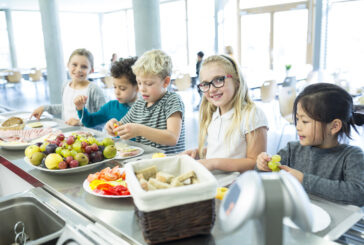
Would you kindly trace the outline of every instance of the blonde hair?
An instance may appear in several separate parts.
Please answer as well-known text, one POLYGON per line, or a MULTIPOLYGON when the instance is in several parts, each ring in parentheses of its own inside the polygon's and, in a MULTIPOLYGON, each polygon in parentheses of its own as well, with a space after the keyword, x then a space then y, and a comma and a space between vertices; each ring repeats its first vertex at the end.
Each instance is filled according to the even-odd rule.
POLYGON ((160 50, 151 50, 146 52, 136 61, 136 62, 132 67, 134 74, 139 75, 156 75, 160 77, 162 79, 166 78, 167 76, 171 76, 172 70, 172 62, 171 57, 164 52, 160 50))
POLYGON ((92 70, 94 67, 94 58, 92 54, 89 50, 83 48, 79 48, 79 49, 74 50, 70 56, 69 59, 68 63, 69 63, 72 57, 76 55, 83 56, 84 56, 89 60, 91 67, 92 70))
MULTIPOLYGON (((232 108, 234 108, 232 122, 225 135, 225 143, 230 143, 230 138, 235 131, 240 129, 241 122, 244 116, 245 130, 250 131, 254 128, 253 124, 254 120, 253 116, 256 108, 254 103, 249 96, 247 85, 244 80, 240 69, 235 61, 231 58, 224 55, 213 55, 204 60, 201 67, 201 71, 208 64, 216 63, 222 66, 226 73, 231 75, 236 89, 233 98, 230 103, 232 108)), ((217 107, 208 101, 205 96, 203 96, 200 107, 199 116, 200 127, 199 134, 199 142, 198 146, 200 158, 204 157, 203 150, 207 136, 208 127, 212 119, 212 115, 217 109, 217 107)))

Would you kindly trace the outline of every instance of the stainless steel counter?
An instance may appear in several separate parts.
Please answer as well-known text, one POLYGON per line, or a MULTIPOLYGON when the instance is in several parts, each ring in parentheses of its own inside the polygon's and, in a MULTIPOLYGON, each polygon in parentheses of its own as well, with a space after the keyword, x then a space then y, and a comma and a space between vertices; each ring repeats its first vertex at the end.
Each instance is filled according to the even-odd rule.
MULTIPOLYGON (((16 166, 20 168, 40 182, 44 184, 43 188, 94 222, 102 224, 118 235, 127 240, 132 244, 146 244, 143 238, 141 229, 138 224, 134 209, 132 198, 119 198, 115 199, 92 196, 82 189, 82 184, 88 175, 108 166, 123 165, 122 161, 112 160, 94 169, 83 172, 70 174, 54 174, 37 170, 28 165, 24 160, 24 150, 14 151, 0 149, 0 155, 16 166)), ((218 218, 210 236, 199 236, 168 243, 169 244, 215 244, 219 245, 232 244, 258 244, 262 231, 259 229, 256 221, 250 221, 242 228, 230 234, 226 234, 221 230, 218 218)), ((331 225, 334 226, 318 234, 312 234, 303 232, 299 230, 284 226, 284 244, 335 244, 335 243, 323 238, 325 235, 329 234, 332 229, 340 225, 340 219, 336 220, 331 225)), ((356 211, 322 200, 314 199, 313 202, 328 211, 331 217, 337 212, 342 212, 342 210, 346 210, 345 216, 352 215, 356 211)), ((158 152, 157 149, 139 144, 134 142, 128 142, 128 144, 136 145, 144 149, 143 158, 150 158, 153 152, 158 152)), ((65 128, 63 130, 72 130, 76 128, 65 128)), ((0 163, 6 162, 0 157, 0 163)), ((217 209, 221 201, 217 200, 217 209)), ((102 135, 98 131, 97 134, 102 135)))

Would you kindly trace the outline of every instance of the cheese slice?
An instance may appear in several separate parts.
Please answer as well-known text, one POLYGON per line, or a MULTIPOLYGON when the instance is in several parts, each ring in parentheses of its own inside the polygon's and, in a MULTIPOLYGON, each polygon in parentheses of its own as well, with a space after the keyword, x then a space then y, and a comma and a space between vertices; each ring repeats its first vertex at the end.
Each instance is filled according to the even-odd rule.
POLYGON ((26 125, 32 128, 38 128, 43 127, 43 124, 40 122, 32 122, 34 123, 29 123, 26 125))

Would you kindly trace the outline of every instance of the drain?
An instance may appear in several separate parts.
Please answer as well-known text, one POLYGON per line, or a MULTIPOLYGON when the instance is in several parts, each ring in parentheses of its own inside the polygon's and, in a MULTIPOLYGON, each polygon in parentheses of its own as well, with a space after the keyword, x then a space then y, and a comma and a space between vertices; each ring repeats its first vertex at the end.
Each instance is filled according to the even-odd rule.
POLYGON ((14 226, 15 240, 14 244, 24 245, 25 243, 29 238, 25 231, 25 226, 23 221, 18 221, 14 226))

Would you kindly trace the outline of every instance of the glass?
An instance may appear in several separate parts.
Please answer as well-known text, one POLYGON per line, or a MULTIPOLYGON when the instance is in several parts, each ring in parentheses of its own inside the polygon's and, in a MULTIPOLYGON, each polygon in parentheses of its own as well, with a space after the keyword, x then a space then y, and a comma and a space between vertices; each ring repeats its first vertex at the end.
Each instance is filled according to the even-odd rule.
POLYGON ((208 91, 211 85, 212 85, 216 88, 220 88, 224 86, 225 80, 227 78, 232 78, 232 76, 231 75, 227 75, 225 76, 220 76, 213 79, 212 81, 208 82, 203 82, 198 85, 197 86, 199 90, 199 91, 204 92, 204 93, 208 91))

